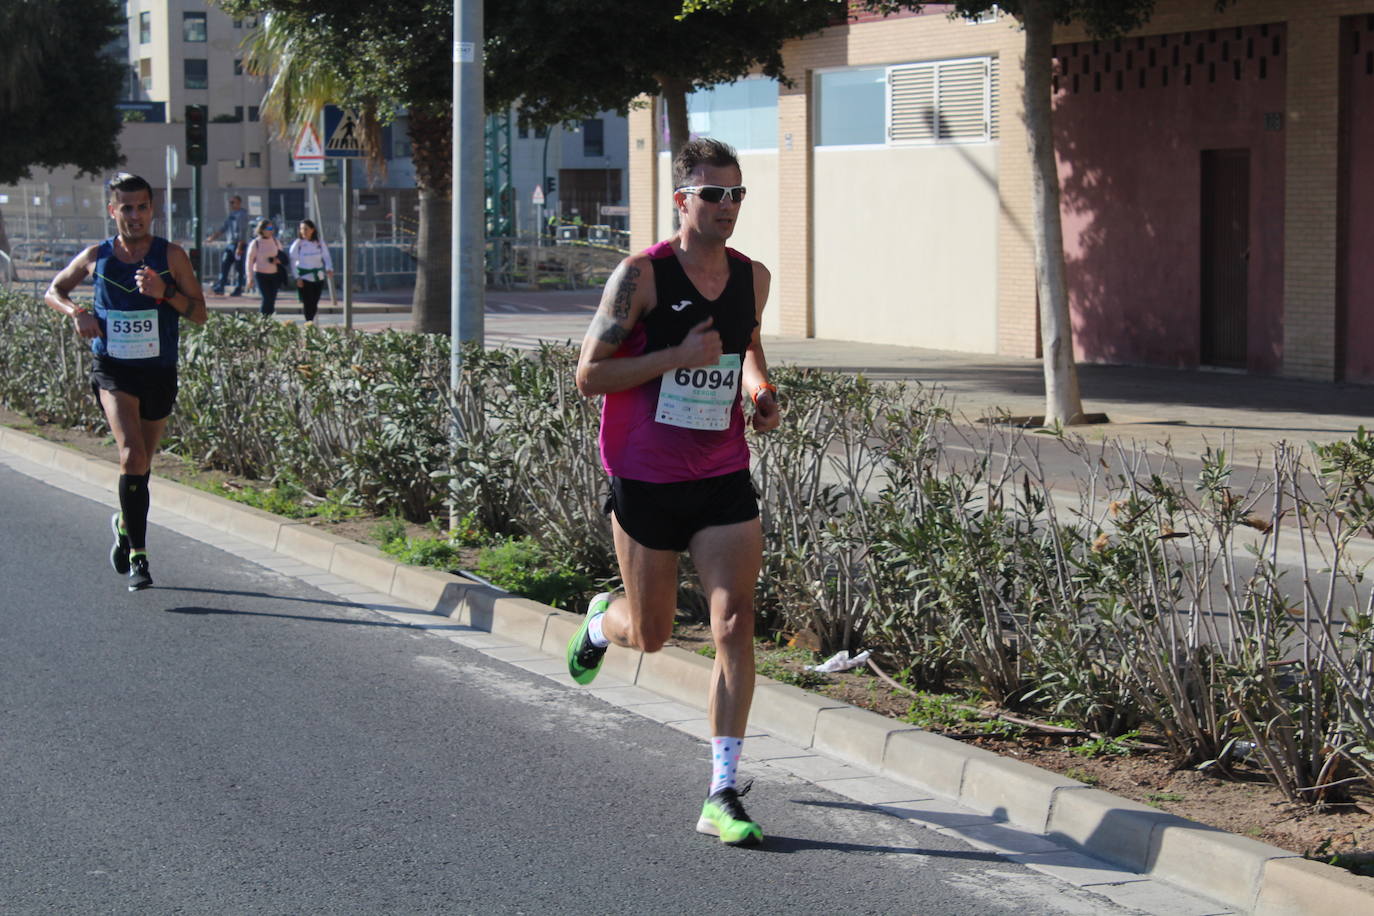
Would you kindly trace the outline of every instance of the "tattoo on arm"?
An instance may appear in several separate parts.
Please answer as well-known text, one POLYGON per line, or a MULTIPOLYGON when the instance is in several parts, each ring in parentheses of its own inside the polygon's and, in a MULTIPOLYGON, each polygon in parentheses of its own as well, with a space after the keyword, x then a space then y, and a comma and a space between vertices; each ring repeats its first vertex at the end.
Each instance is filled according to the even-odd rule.
POLYGON ((612 313, 615 319, 624 320, 630 316, 631 300, 637 288, 636 281, 641 272, 640 268, 628 265, 625 272, 620 276, 612 306, 612 313))
POLYGON ((590 333, 597 339, 605 343, 618 347, 629 335, 628 331, 603 311, 598 311, 594 319, 590 333))

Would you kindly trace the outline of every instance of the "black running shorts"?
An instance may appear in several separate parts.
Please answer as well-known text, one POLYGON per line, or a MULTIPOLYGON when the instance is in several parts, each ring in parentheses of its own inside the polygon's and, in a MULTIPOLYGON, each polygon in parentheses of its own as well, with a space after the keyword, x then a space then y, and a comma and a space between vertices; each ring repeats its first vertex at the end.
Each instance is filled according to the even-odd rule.
POLYGON ((177 368, 173 367, 154 366, 150 367, 132 366, 101 356, 95 356, 90 378, 91 389, 98 399, 100 389, 124 392, 139 399, 141 419, 152 421, 160 420, 170 415, 177 396, 178 386, 177 368))
POLYGON ((705 528, 746 522, 759 516, 758 497, 751 481, 749 471, 744 470, 702 480, 667 483, 651 483, 615 477, 610 482, 611 495, 605 504, 605 512, 614 514, 621 527, 638 543, 651 549, 686 551, 694 534, 705 528))

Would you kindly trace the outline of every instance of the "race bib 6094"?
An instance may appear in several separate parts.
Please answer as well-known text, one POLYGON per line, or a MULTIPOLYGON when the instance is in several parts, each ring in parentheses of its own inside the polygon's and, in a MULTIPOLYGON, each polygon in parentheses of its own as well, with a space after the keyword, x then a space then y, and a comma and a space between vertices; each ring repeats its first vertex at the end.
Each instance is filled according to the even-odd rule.
POLYGON ((725 354, 716 365, 692 369, 677 369, 664 374, 661 379, 660 394, 655 416, 657 422, 686 428, 708 430, 728 429, 740 382, 741 357, 737 354, 725 354))

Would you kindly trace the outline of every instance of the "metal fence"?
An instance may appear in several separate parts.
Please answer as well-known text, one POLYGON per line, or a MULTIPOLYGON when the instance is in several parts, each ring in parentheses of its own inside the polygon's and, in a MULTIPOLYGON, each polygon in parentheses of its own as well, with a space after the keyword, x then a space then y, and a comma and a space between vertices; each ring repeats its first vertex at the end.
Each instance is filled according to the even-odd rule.
MULTIPOLYGON (((54 275, 87 246, 114 233, 114 226, 104 209, 104 188, 98 184, 78 185, 28 184, 0 188, 0 225, 11 247, 7 256, 0 247, 0 283, 41 297, 54 275)), ((556 238, 530 236, 488 239, 486 263, 488 284, 501 288, 585 288, 602 284, 626 252, 629 234, 606 226, 561 226, 556 238)), ((355 290, 366 292, 413 285, 416 278, 415 234, 393 220, 359 220, 356 224, 352 270, 355 290)), ((185 248, 199 263, 202 281, 208 285, 218 277, 224 248, 222 241, 195 245, 192 218, 178 216, 168 221, 159 213, 154 230, 185 248)), ((336 273, 342 273, 342 247, 335 232, 325 231, 336 273)), ((282 241, 288 245, 294 226, 283 224, 282 241)), ((207 222, 202 227, 207 234, 215 228, 207 222)))

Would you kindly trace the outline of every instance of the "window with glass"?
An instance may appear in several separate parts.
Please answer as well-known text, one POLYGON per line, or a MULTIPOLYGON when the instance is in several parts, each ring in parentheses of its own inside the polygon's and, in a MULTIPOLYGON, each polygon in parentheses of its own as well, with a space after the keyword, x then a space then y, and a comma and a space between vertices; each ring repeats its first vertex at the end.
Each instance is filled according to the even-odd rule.
POLYGON ((816 144, 820 146, 884 144, 887 138, 886 123, 887 67, 878 67, 819 73, 815 79, 815 93, 817 100, 816 125, 816 144))
POLYGON ((241 58, 235 58, 233 64, 233 71, 236 76, 243 74, 243 63, 241 58))
POLYGON ((250 168, 261 168, 261 152, 250 152, 248 155, 248 164, 250 168))
MULTIPOLYGON (((687 98, 688 127, 691 135, 711 137, 727 143, 739 150, 765 150, 777 148, 777 123, 778 81, 765 77, 751 77, 690 93, 687 98)), ((663 148, 667 148, 667 124, 665 110, 661 134, 663 148)))
POLYGON ((184 12, 183 17, 183 33, 184 41, 202 43, 207 41, 206 12, 184 12))
POLYGON ((139 14, 139 39, 140 43, 151 43, 151 13, 146 11, 139 14))
POLYGON ((583 153, 584 157, 594 157, 599 158, 604 156, 604 122, 600 119, 587 119, 582 122, 583 153))
POLYGON ((202 90, 208 88, 208 63, 206 59, 200 58, 185 58, 183 62, 184 76, 184 88, 190 90, 202 90))
POLYGON ((259 106, 248 106, 248 120, 251 122, 255 122, 259 121, 259 106))

